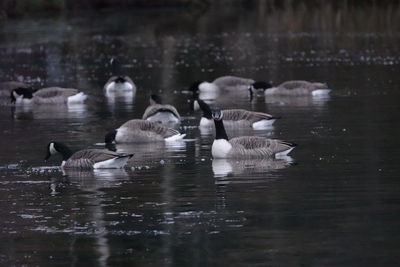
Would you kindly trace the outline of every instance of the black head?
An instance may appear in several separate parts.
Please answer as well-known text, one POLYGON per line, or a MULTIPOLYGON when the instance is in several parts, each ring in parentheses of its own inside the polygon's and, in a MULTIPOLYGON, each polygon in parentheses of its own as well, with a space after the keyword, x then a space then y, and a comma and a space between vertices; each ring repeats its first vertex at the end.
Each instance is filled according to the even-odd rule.
POLYGON ((60 153, 63 157, 64 160, 68 159, 72 154, 72 153, 66 145, 62 143, 51 141, 47 146, 47 150, 45 160, 47 160, 53 155, 60 153))
POLYGON ((212 118, 217 121, 218 121, 222 120, 223 116, 223 114, 221 110, 219 109, 214 109, 212 112, 212 118))
POLYGON ((213 112, 210 107, 207 103, 200 99, 198 99, 197 102, 199 106, 203 113, 203 116, 208 119, 212 119, 213 118, 212 115, 213 112))
POLYGON ((105 142, 106 144, 110 144, 115 142, 115 139, 117 132, 116 130, 113 130, 109 132, 105 135, 105 142))
POLYGON ((122 83, 126 82, 126 81, 125 77, 121 76, 119 76, 113 81, 116 83, 122 83))
POLYGON ((272 87, 272 86, 269 82, 259 81, 255 81, 257 82, 253 83, 252 87, 257 90, 265 90, 272 87))
POLYGON ((161 97, 159 95, 153 94, 152 94, 150 98, 150 103, 153 104, 162 104, 162 102, 163 102, 161 97))
POLYGON ((189 90, 193 92, 197 92, 199 90, 199 86, 202 82, 203 84, 203 81, 197 81, 195 82, 190 86, 189 90))
POLYGON ((11 99, 11 103, 15 103, 17 98, 18 96, 18 98, 23 97, 21 98, 31 99, 33 96, 32 91, 33 93, 33 89, 31 88, 25 88, 21 87, 12 90, 10 95, 11 99))

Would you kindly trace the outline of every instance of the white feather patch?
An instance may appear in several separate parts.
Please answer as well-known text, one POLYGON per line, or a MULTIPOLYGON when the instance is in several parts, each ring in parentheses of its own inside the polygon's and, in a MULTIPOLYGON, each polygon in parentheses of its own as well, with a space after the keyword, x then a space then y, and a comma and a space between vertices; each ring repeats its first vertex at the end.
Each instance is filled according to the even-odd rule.
POLYGON ((177 134, 170 137, 166 138, 165 137, 165 141, 169 142, 174 141, 181 140, 187 135, 185 134, 177 134))
POLYGON ((95 163, 93 166, 94 169, 112 169, 123 168, 126 164, 128 162, 129 158, 127 155, 126 157, 122 157, 114 158, 108 160, 95 163))
POLYGON ((232 145, 227 140, 223 139, 217 139, 216 141, 215 139, 212 145, 212 154, 213 158, 227 158, 228 156, 228 154, 232 148, 232 145))

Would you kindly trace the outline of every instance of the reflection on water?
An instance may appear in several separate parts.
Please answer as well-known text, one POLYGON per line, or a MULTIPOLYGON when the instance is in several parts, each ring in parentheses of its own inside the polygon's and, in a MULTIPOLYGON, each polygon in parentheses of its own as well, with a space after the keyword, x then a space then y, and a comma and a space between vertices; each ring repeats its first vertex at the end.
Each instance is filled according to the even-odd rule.
POLYGON ((30 119, 51 119, 72 118, 81 118, 86 116, 87 110, 87 105, 83 104, 74 104, 72 105, 18 105, 12 108, 14 118, 19 120, 30 119))
POLYGON ((324 96, 313 96, 309 95, 311 96, 298 96, 294 97, 282 96, 265 96, 265 103, 271 105, 276 105, 287 106, 288 108, 295 107, 310 107, 308 108, 314 107, 321 108, 330 100, 331 96, 328 95, 324 96))
POLYGON ((278 170, 286 168, 292 164, 293 160, 291 157, 287 157, 284 159, 275 159, 253 160, 245 160, 223 159, 213 159, 212 164, 212 168, 215 178, 228 177, 229 175, 230 179, 229 180, 225 179, 217 179, 216 184, 243 183, 256 183, 260 179, 268 179, 267 173, 278 170), (248 179, 243 179, 242 175, 246 175, 257 174, 262 174, 262 177, 256 177, 252 176, 248 179), (234 176, 240 176, 240 179, 235 179, 234 176))
POLYGON ((136 95, 136 87, 134 90, 130 91, 106 91, 105 89, 105 94, 109 108, 110 110, 114 111, 118 105, 125 106, 127 107, 125 108, 132 108, 133 103, 136 95))
POLYGON ((0 22, 0 80, 19 80, 41 87, 54 85, 81 88, 90 96, 82 107, 35 107, 24 109, 0 106, 0 237, 0 266, 28 265, 49 266, 55 265, 116 266, 122 265, 185 266, 243 265, 266 266, 361 266, 398 265, 398 172, 398 113, 400 57, 399 6, 364 2, 362 7, 344 2, 330 1, 317 6, 297 1, 236 1, 239 6, 224 3, 212 5, 207 9, 104 10, 99 14, 89 12, 57 18, 36 18, 12 19, 0 22), (284 160, 254 161, 212 160, 210 151, 215 132, 199 129, 200 112, 192 112, 186 103, 193 95, 185 90, 193 81, 214 79, 223 75, 233 75, 278 83, 298 79, 327 82, 332 88, 331 96, 325 99, 256 97, 251 101, 247 96, 208 96, 214 106, 222 108, 241 108, 269 113, 280 117, 271 130, 233 129, 228 136, 257 135, 291 141, 300 144, 291 154, 297 165, 284 160), (136 153, 129 167, 123 170, 66 171, 65 176, 58 169, 42 168, 46 144, 53 139, 68 143, 74 151, 103 142, 105 133, 131 119, 141 118, 151 93, 160 93, 165 101, 177 107, 182 116, 180 131, 187 134, 187 140, 176 143, 156 143, 116 145, 117 152, 136 153), (136 95, 107 96, 102 87, 111 73, 106 64, 111 57, 119 57, 121 72, 132 77, 138 87, 136 95))

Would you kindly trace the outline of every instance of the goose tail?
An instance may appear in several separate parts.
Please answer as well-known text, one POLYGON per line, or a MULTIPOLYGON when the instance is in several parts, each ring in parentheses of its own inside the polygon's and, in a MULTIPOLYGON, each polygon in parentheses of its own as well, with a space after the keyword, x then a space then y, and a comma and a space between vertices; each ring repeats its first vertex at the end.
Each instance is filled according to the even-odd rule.
POLYGON ((275 154, 275 157, 278 158, 284 158, 297 146, 299 146, 295 143, 284 141, 279 142, 286 147, 286 149, 282 151, 275 154))
POLYGON ((164 139, 168 142, 181 140, 187 135, 185 134, 179 134, 181 133, 174 135, 164 139))
POLYGON ((72 96, 68 97, 68 104, 81 103, 82 103, 87 99, 87 95, 82 92, 79 92, 79 93, 72 96))

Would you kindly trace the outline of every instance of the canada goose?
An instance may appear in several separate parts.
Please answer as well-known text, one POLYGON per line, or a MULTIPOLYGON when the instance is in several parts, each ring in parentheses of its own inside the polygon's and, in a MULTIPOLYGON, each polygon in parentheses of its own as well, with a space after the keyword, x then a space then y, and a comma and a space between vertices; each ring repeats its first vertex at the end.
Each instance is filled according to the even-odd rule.
POLYGON ((142 142, 165 141, 174 141, 183 139, 186 134, 181 134, 176 130, 169 128, 163 126, 157 123, 145 120, 135 119, 126 122, 117 129, 110 132, 106 134, 105 139, 105 143, 133 143, 142 142))
POLYGON ((6 82, 0 82, 0 97, 8 97, 9 99, 11 91, 18 88, 27 88, 31 90, 32 92, 34 91, 31 87, 31 86, 27 84, 22 82, 13 81, 10 81, 6 82))
POLYGON ((150 98, 150 106, 147 107, 143 115, 142 119, 154 122, 165 123, 179 123, 181 119, 181 118, 177 110, 174 106, 162 103, 162 99, 160 96, 152 94, 150 98))
POLYGON ((304 96, 308 95, 317 96, 321 96, 328 95, 332 89, 329 89, 326 83, 312 82, 305 81, 301 80, 295 80, 293 81, 287 81, 275 87, 270 85, 266 86, 258 86, 258 88, 252 87, 250 90, 251 95, 254 89, 256 90, 263 89, 265 96, 304 96))
POLYGON ((232 92, 242 91, 247 92, 252 85, 256 89, 262 89, 258 87, 262 82, 257 82, 251 79, 244 78, 233 76, 223 76, 218 78, 211 82, 199 81, 196 82, 191 85, 190 90, 194 92, 196 91, 205 92, 212 92, 222 90, 232 92))
POLYGON ((114 92, 116 93, 121 92, 125 92, 136 91, 136 87, 134 83, 130 77, 126 76, 112 76, 107 82, 104 87, 107 93, 111 93, 114 92))
MULTIPOLYGON (((224 115, 224 122, 225 126, 232 127, 251 127, 254 129, 264 129, 264 128, 272 125, 278 117, 274 117, 271 115, 266 113, 249 111, 244 109, 227 109, 222 111, 224 115)), ((200 121, 200 127, 212 127, 214 124, 212 115, 212 111, 209 105, 202 100, 199 99, 194 101, 194 104, 198 104, 203 113, 203 115, 200 121)))
POLYGON ((101 168, 105 169, 108 168, 122 168, 125 166, 129 159, 133 157, 133 154, 124 155, 111 151, 103 149, 87 149, 78 151, 74 153, 64 144, 57 142, 50 142, 47 146, 47 154, 45 160, 49 159, 53 155, 58 154, 58 153, 62 155, 63 159, 61 167, 70 168, 77 168, 88 169, 92 168, 96 169, 101 168))
POLYGON ((43 88, 33 92, 30 88, 21 88, 13 89, 11 93, 11 102, 19 104, 65 104, 82 103, 88 98, 83 92, 79 92, 78 89, 68 88, 52 87, 47 88, 43 88))
POLYGON ((292 143, 274 139, 270 139, 258 136, 248 136, 236 137, 229 140, 224 127, 223 120, 223 112, 218 109, 213 111, 212 116, 214 120, 216 131, 216 136, 212 146, 212 154, 213 158, 240 158, 244 159, 257 158, 268 158, 286 156, 296 145, 292 143))
POLYGON ((121 93, 134 92, 136 91, 136 87, 134 83, 131 78, 125 75, 120 75, 121 71, 120 68, 120 64, 118 64, 118 60, 116 58, 112 57, 110 60, 109 65, 107 65, 111 67, 111 72, 113 75, 106 83, 104 86, 104 90, 105 88, 107 94, 114 93, 121 93))

